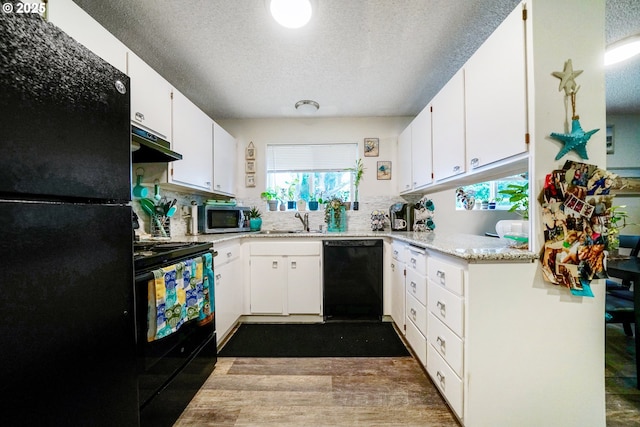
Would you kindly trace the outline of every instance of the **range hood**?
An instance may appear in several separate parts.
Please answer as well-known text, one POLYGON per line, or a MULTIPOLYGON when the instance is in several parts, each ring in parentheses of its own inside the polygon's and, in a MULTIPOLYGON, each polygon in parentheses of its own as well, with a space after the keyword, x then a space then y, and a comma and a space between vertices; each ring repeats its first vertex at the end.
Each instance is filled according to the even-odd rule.
POLYGON ((132 133, 131 139, 132 163, 153 163, 170 162, 183 159, 182 155, 170 149, 170 143, 155 135, 147 131, 132 125, 131 127, 132 133))

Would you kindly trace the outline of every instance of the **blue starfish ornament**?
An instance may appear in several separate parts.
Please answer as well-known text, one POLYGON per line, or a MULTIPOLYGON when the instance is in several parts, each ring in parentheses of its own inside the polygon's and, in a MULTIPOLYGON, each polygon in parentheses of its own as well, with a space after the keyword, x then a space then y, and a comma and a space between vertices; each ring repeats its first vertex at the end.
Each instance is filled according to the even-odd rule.
POLYGON ((550 136, 555 139, 564 143, 564 146, 555 157, 555 160, 558 160, 572 150, 574 150, 579 154, 582 159, 589 159, 586 150, 586 145, 592 135, 600 129, 596 129, 586 132, 582 128, 578 118, 573 118, 571 133, 567 134, 555 133, 551 133, 550 136))

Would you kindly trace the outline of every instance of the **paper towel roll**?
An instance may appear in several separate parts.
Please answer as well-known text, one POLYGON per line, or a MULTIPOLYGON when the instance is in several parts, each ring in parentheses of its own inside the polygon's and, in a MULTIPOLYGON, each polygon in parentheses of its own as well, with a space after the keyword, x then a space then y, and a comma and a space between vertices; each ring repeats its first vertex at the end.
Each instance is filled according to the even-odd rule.
POLYGON ((192 235, 194 235, 198 234, 198 207, 196 203, 197 202, 192 202, 191 206, 189 207, 191 208, 190 215, 190 230, 192 235))

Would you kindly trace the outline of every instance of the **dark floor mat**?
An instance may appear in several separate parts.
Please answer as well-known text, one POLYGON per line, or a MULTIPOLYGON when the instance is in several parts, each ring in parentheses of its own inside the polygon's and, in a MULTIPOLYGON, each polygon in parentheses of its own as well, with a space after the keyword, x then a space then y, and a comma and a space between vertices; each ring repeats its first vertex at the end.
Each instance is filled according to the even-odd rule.
POLYGON ((342 322, 330 323, 304 324, 242 324, 219 353, 219 357, 383 357, 406 356, 410 354, 390 322, 342 322))

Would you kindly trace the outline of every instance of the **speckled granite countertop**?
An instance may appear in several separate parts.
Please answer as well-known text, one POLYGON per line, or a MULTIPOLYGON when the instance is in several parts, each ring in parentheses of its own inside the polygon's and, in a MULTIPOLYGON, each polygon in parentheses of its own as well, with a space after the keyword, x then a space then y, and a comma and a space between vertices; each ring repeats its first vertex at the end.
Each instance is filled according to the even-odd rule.
POLYGON ((244 238, 257 239, 287 238, 304 239, 377 238, 391 238, 423 248, 434 250, 464 259, 470 262, 530 262, 539 258, 537 254, 526 250, 515 249, 507 246, 503 240, 489 237, 466 234, 446 234, 419 232, 388 232, 358 231, 339 233, 304 233, 263 231, 263 232, 217 234, 177 237, 173 241, 204 241, 216 244, 244 238))

